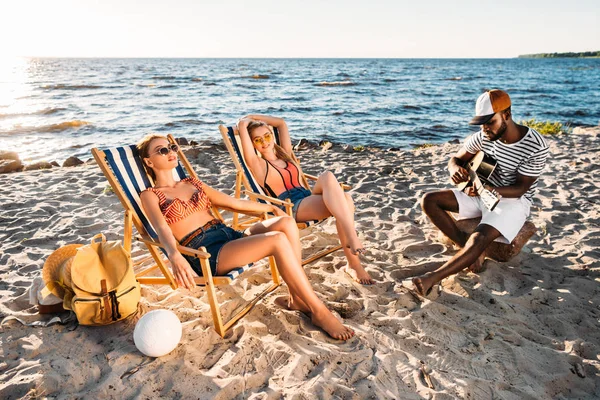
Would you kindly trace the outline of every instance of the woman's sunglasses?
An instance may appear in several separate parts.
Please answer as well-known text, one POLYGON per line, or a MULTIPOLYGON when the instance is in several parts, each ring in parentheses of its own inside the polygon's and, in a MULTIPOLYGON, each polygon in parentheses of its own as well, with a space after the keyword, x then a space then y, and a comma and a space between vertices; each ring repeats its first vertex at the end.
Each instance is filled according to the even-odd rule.
POLYGON ((261 146, 265 144, 266 143, 270 143, 273 139, 273 134, 269 132, 267 133, 261 137, 256 137, 252 139, 252 140, 255 145, 259 145, 261 146))
POLYGON ((153 153, 159 154, 163 156, 167 156, 171 151, 175 153, 179 150, 179 146, 176 144, 171 144, 165 147, 162 147, 157 150, 153 153))

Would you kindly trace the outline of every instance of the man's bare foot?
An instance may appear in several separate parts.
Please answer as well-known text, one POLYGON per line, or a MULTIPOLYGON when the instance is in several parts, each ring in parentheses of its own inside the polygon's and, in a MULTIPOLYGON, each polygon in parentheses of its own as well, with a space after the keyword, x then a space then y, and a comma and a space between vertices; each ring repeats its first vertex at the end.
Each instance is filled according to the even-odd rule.
POLYGON ((365 285, 371 285, 377 283, 371 277, 367 271, 363 268, 361 264, 358 264, 358 266, 353 266, 349 265, 344 267, 344 271, 356 282, 365 285))
POLYGON ((319 310, 314 312, 311 317, 312 323, 321 328, 334 339, 341 340, 348 340, 354 335, 354 331, 344 325, 338 320, 335 317, 325 306, 319 308, 319 310))
POLYGON ((485 252, 478 257, 478 258, 470 267, 469 265, 469 270, 474 273, 479 273, 483 271, 484 270, 485 256, 485 252))
POLYGON ((421 275, 423 276, 416 277, 412 279, 413 284, 418 294, 424 297, 430 294, 431 291, 436 282, 430 277, 426 275, 421 275))
POLYGON ((275 298, 274 303, 284 309, 292 311, 299 311, 309 316, 311 315, 311 310, 302 300, 298 298, 294 299, 290 296, 282 296, 275 298))

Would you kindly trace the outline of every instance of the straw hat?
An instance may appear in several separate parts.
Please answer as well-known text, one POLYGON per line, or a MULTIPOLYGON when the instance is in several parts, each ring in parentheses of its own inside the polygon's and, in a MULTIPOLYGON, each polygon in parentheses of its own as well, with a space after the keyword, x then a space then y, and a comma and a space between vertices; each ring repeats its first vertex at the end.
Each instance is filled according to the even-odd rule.
POLYGON ((42 276, 47 288, 56 296, 64 299, 65 289, 55 282, 61 282, 66 286, 71 287, 71 265, 78 249, 83 244, 69 244, 58 249, 51 254, 47 259, 43 267, 42 276))

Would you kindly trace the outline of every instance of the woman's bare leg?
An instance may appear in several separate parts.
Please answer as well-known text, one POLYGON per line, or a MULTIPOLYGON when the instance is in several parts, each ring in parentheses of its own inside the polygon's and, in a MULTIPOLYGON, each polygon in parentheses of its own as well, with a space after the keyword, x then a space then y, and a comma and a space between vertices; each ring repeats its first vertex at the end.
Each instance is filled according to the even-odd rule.
MULTIPOLYGON (((256 223, 249 230, 251 235, 259 234, 278 231, 284 233, 290 243, 299 263, 302 264, 301 246, 298 229, 295 220, 291 217, 277 217, 256 223)), ((301 311, 307 314, 310 314, 310 309, 301 298, 291 293, 290 296, 280 301, 277 298, 275 303, 288 309, 301 311)))
MULTIPOLYGON (((354 211, 349 206, 345 193, 332 173, 327 171, 320 175, 312 191, 313 195, 322 195, 322 200, 330 214, 335 218, 344 232, 347 239, 347 244, 353 253, 358 254, 364 249, 356 233, 354 225, 354 211)), ((309 208, 303 204, 307 199, 304 199, 300 206, 297 216, 298 220, 310 220, 303 215, 310 212, 309 208)))
POLYGON ((276 217, 263 221, 259 222, 250 227, 250 234, 253 235, 269 232, 279 231, 285 234, 293 250, 297 257, 298 262, 302 263, 301 246, 298 229, 295 220, 291 217, 276 217))
POLYGON ((254 235, 229 242, 221 249, 217 266, 217 274, 224 274, 235 268, 261 259, 269 255, 274 255, 281 276, 288 286, 291 295, 300 299, 309 309, 305 312, 310 312, 312 322, 323 329, 332 337, 336 339, 346 340, 353 336, 354 332, 339 321, 335 317, 320 299, 316 295, 285 234, 278 232, 266 232, 268 233, 254 235))
MULTIPOLYGON (((344 253, 348 261, 348 267, 351 269, 346 272, 357 282, 366 285, 374 284, 375 282, 365 270, 362 265, 360 258, 357 254, 353 254, 351 250, 347 245, 347 240, 345 233, 336 220, 336 225, 344 253)), ((354 204, 349 193, 345 193, 348 203, 352 213, 354 212, 354 204)))
POLYGON ((336 228, 346 257, 348 261, 348 267, 353 271, 347 270, 356 282, 363 284, 373 284, 375 282, 365 270, 355 249, 361 249, 362 245, 358 239, 354 226, 354 204, 349 194, 343 192, 337 181, 330 172, 322 174, 313 190, 313 194, 302 201, 298 210, 297 217, 298 221, 317 220, 322 219, 332 215, 336 218, 336 228), (339 219, 330 211, 325 202, 325 197, 324 193, 316 194, 323 190, 323 186, 318 183, 325 174, 332 175, 326 179, 327 181, 336 183, 336 186, 341 192, 345 209, 345 216, 350 216, 351 229, 349 233, 342 219, 339 219), (357 240, 353 244, 349 238, 354 238, 357 240))

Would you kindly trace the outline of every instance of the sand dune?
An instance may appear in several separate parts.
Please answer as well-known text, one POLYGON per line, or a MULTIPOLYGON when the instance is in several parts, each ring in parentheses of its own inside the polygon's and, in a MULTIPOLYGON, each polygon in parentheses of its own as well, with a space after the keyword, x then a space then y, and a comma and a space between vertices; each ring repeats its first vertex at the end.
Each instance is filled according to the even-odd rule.
MULTIPOLYGON (((24 326, 13 320, 5 321, 0 331, 0 397, 7 399, 40 397, 57 398, 143 398, 362 399, 454 399, 535 399, 548 398, 571 399, 600 397, 600 249, 600 191, 595 174, 600 168, 600 128, 578 129, 572 134, 549 138, 552 156, 541 180, 531 219, 539 229, 520 255, 505 263, 488 262, 482 274, 462 273, 445 280, 434 300, 419 301, 402 286, 402 280, 438 267, 457 250, 438 241, 436 229, 423 217, 418 200, 427 191, 448 186, 445 163, 457 146, 449 144, 410 151, 384 151, 375 149, 349 154, 334 146, 323 156, 320 149, 299 151, 305 171, 317 174, 327 168, 353 187, 358 232, 368 249, 366 265, 378 283, 370 288, 355 284, 343 273, 344 257, 341 251, 304 267, 318 294, 358 335, 347 343, 331 340, 304 315, 279 309, 272 301, 288 292, 284 285, 254 309, 221 339, 213 329, 205 291, 171 290, 167 287, 143 286, 139 314, 131 319, 105 327, 79 327, 74 321, 43 327, 24 326), (171 353, 156 360, 142 355, 134 345, 132 335, 135 323, 144 312, 160 308, 173 310, 183 323, 182 343, 171 353), (430 389, 421 371, 422 365, 435 387, 430 389)), ((96 165, 1 175, 4 183, 0 192, 0 257, 1 285, 0 318, 15 316, 27 322, 49 320, 53 315, 41 316, 28 302, 28 288, 52 250, 66 243, 86 243, 95 234, 103 231, 110 240, 122 237, 122 208, 96 165)), ((234 181, 234 168, 226 152, 215 146, 202 148, 190 157, 200 177, 208 184, 231 194, 234 181)), ((243 303, 243 298, 257 292, 268 277, 259 265, 219 293, 226 316, 243 303)), ((305 246, 322 246, 336 242, 332 221, 305 234, 305 246)), ((135 248, 134 257, 144 256, 140 248, 135 248)))

